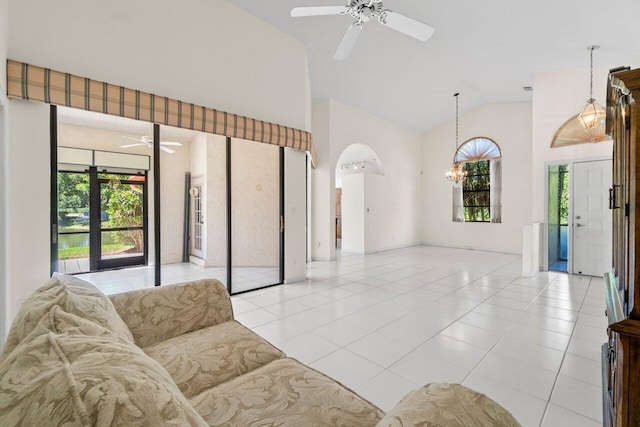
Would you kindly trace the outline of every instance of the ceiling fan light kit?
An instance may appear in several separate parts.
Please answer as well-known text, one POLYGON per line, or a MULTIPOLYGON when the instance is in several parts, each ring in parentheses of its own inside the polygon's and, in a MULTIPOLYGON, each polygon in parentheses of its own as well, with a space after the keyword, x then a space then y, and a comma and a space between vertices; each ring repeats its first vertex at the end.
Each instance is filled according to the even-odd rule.
POLYGON ((356 20, 348 29, 334 57, 335 60, 343 60, 347 58, 356 42, 365 23, 372 18, 376 18, 380 24, 421 41, 427 41, 433 34, 435 29, 429 25, 384 8, 381 0, 349 0, 346 6, 296 7, 291 12, 291 17, 298 17, 338 15, 349 14, 356 20))

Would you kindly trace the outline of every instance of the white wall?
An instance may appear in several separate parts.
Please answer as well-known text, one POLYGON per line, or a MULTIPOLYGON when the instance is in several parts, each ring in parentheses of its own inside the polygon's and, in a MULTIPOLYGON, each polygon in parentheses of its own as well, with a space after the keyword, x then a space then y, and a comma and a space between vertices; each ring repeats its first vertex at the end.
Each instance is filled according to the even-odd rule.
MULTIPOLYGON (((65 0, 54 2, 43 0, 10 0, 10 19, 8 56, 13 59, 223 110, 307 130, 310 105, 305 47, 301 42, 222 0, 141 0, 133 3, 65 0)), ((10 188, 9 231, 9 276, 8 318, 12 318, 18 306, 18 300, 28 295, 49 277, 49 164, 48 105, 11 101, 9 152, 11 167, 7 184, 10 188)), ((305 226, 290 227, 287 232, 304 242, 305 226)), ((286 200, 286 205, 305 206, 298 200, 286 200)), ((289 178, 305 181, 304 174, 289 178)))
MULTIPOLYGON (((581 159, 612 158, 612 142, 608 141, 592 144, 584 144, 555 148, 550 147, 554 134, 563 123, 581 111, 589 96, 589 69, 572 69, 559 71, 539 72, 534 75, 533 110, 533 119, 532 180, 532 221, 537 222, 545 222, 545 162, 573 161, 581 159)), ((594 97, 601 106, 606 106, 606 88, 609 67, 594 68, 594 97)))
POLYGON ((288 283, 303 280, 306 276, 306 239, 300 239, 300 230, 306 230, 306 180, 300 178, 306 175, 306 154, 296 150, 285 148, 285 200, 288 201, 285 207, 285 276, 288 283))
POLYGON ((490 104, 461 116, 459 120, 459 143, 480 136, 491 138, 502 148, 503 160, 502 224, 482 223, 453 223, 452 218, 452 184, 445 179, 445 173, 451 168, 455 147, 455 120, 446 123, 424 134, 422 138, 422 184, 423 188, 422 201, 422 239, 424 243, 429 244, 513 252, 521 252, 522 236, 522 225, 531 223, 531 104, 490 104))
MULTIPOLYGON (((386 174, 378 181, 374 178, 366 181, 378 186, 375 196, 364 202, 372 214, 369 218, 371 228, 378 231, 379 235, 366 240, 365 252, 372 252, 413 245, 420 242, 419 228, 420 206, 420 135, 413 131, 338 101, 332 99, 314 101, 312 129, 321 151, 318 156, 318 167, 314 172, 313 219, 313 259, 324 259, 335 256, 335 172, 338 159, 344 150, 352 144, 359 143, 368 145, 378 156, 386 174), (390 228, 381 233, 384 227, 390 228)), ((343 233, 347 232, 347 224, 343 223, 343 233)))
MULTIPOLYGON (((0 93, 0 306, 2 309, 0 312, 0 351, 2 351, 8 320, 6 310, 5 310, 7 299, 7 272, 6 268, 7 264, 7 209, 8 203, 7 199, 8 185, 7 167, 8 163, 7 155, 8 125, 8 116, 9 102, 4 93, 0 93)), ((3 90, 1 84, 0 90, 3 90)))
POLYGON ((9 33, 9 0, 0 0, 0 89, 2 89, 2 93, 6 93, 5 89, 6 87, 6 64, 9 33))
POLYGON ((11 17, 8 56, 13 59, 156 94, 298 128, 305 129, 306 107, 306 56, 304 44, 291 36, 223 0, 140 0, 133 2, 90 0, 79 1, 71 0, 9 0, 11 17))
POLYGON ((344 175, 343 181, 341 207, 342 205, 342 250, 346 252, 350 252, 362 254, 366 253, 365 236, 365 180, 367 175, 363 174, 344 175))
POLYGON ((205 202, 205 222, 206 254, 205 266, 227 266, 227 187, 226 164, 226 138, 222 136, 207 134, 205 138, 206 149, 205 156, 206 161, 205 202))
MULTIPOLYGON (((420 153, 421 147, 419 134, 401 126, 332 99, 330 103, 331 107, 331 190, 331 222, 335 223, 335 200, 334 189, 335 171, 340 154, 350 145, 356 143, 366 144, 376 153, 384 171, 384 176, 365 175, 368 191, 365 195, 365 209, 369 209, 367 231, 377 230, 376 237, 369 231, 365 237, 365 252, 372 252, 413 245, 420 243, 419 226, 421 193, 420 188, 420 153)), ((335 226, 330 237, 335 237, 335 226)))
MULTIPOLYGON (((6 206, 7 180, 5 175, 6 171, 4 166, 6 159, 5 145, 8 134, 7 130, 8 120, 4 119, 8 116, 8 110, 9 106, 4 95, 6 92, 6 61, 8 44, 9 24, 8 13, 9 15, 8 0, 0 0, 0 94, 0 137, 0 179, 2 182, 0 185, 0 307, 5 307, 7 299, 6 291, 7 275, 5 267, 6 265, 6 257, 5 252, 6 244, 5 240, 6 236, 6 206)), ((6 311, 0 314, 0 351, 1 351, 6 331, 7 315, 6 311)))
POLYGON ((335 247, 331 236, 335 236, 335 225, 331 220, 335 207, 331 179, 335 172, 331 165, 330 116, 330 105, 328 100, 313 101, 312 112, 312 130, 317 158, 316 168, 311 171, 311 210, 310 214, 311 228, 310 236, 311 258, 315 260, 327 260, 335 258, 335 247))
POLYGON ((7 148, 8 182, 7 275, 8 288, 7 293, 7 319, 12 319, 22 301, 36 289, 44 284, 50 273, 50 240, 49 236, 50 210, 50 194, 49 190, 50 164, 49 106, 45 104, 19 100, 10 100, 10 142, 7 148), (13 183, 23 183, 18 186, 13 183))

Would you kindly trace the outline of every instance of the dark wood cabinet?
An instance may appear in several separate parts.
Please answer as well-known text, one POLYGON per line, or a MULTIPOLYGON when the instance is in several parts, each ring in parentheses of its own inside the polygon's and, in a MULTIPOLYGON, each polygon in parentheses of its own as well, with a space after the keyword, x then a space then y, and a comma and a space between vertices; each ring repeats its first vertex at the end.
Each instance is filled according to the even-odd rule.
POLYGON ((607 97, 607 133, 613 140, 613 178, 609 204, 613 214, 613 270, 604 276, 608 323, 608 342, 603 345, 602 351, 603 373, 603 404, 604 426, 629 427, 640 426, 640 290, 640 250, 636 251, 636 241, 640 241, 640 214, 640 198, 637 181, 640 176, 640 110, 637 104, 640 100, 640 70, 614 70, 609 74, 607 97))

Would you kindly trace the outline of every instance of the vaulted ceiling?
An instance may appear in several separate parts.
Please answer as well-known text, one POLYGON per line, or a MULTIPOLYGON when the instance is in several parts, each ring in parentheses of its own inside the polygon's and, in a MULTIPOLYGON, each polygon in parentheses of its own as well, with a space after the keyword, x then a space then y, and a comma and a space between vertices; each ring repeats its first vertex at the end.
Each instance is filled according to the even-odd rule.
MULTIPOLYGON (((373 20, 367 23, 349 58, 344 61, 334 61, 333 56, 347 28, 354 19, 347 15, 300 18, 290 18, 290 9, 299 6, 343 5, 346 0, 227 0, 235 5, 285 31, 303 42, 308 50, 312 92, 314 98, 334 98, 420 132, 427 130, 453 117, 455 111, 454 92, 460 92, 460 109, 462 113, 489 103, 531 102, 532 93, 523 91, 523 86, 532 86, 534 72, 583 67, 588 72, 589 58, 587 46, 595 44, 602 46, 595 53, 595 67, 640 64, 640 0, 553 0, 522 1, 506 0, 384 0, 384 7, 436 27, 435 35, 426 42, 417 41, 380 25, 373 20)), ((589 89, 585 88, 585 101, 589 89)))

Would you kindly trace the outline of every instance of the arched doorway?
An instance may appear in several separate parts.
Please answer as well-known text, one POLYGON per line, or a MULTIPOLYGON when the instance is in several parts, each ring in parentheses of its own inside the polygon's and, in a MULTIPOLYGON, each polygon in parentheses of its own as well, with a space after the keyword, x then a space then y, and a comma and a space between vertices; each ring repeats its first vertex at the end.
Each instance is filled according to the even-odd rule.
POLYGON ((372 148, 365 144, 355 143, 347 147, 338 158, 335 171, 335 199, 336 210, 334 219, 336 234, 335 242, 336 248, 346 252, 361 253, 367 253, 366 223, 367 205, 367 188, 375 185, 374 180, 384 176, 383 168, 378 155, 372 148))

